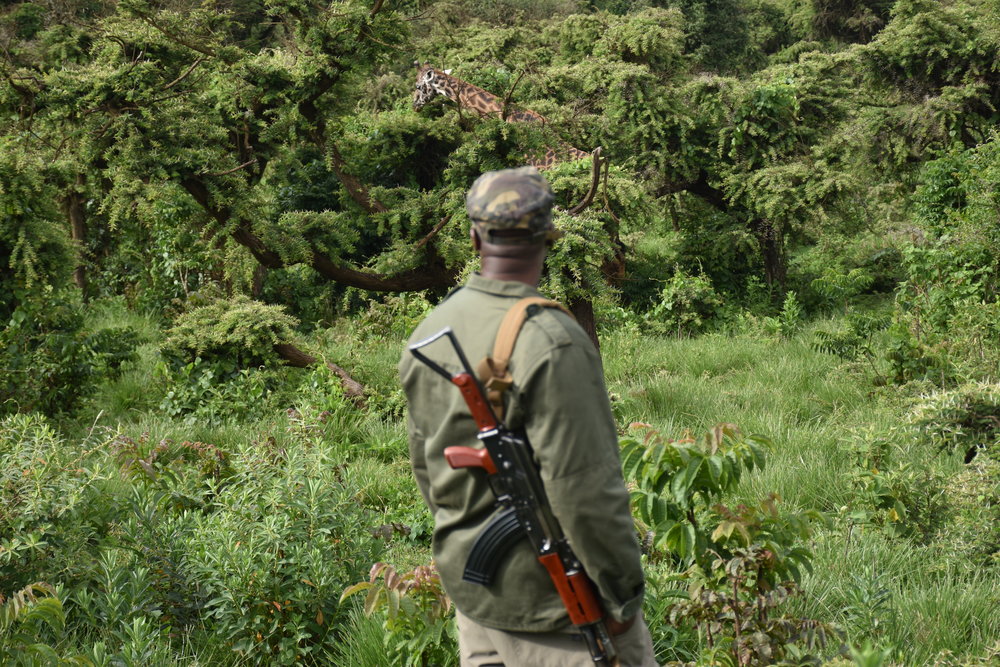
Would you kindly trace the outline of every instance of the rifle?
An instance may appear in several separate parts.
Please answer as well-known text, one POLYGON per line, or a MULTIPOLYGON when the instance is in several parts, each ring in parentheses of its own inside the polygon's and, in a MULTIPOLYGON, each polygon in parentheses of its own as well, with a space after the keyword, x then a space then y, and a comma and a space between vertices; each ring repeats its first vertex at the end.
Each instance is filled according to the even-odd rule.
POLYGON ((459 388, 478 428, 478 437, 484 447, 450 446, 443 451, 451 468, 479 468, 485 470, 498 504, 502 508, 475 540, 463 574, 463 581, 489 586, 505 552, 523 537, 528 538, 540 562, 548 572, 573 624, 584 638, 595 664, 616 665, 616 652, 604 622, 604 614, 591 581, 573 552, 552 511, 526 437, 512 431, 497 419, 451 328, 448 327, 408 348, 415 358, 459 388), (453 375, 419 350, 443 338, 447 338, 461 363, 463 371, 453 375))

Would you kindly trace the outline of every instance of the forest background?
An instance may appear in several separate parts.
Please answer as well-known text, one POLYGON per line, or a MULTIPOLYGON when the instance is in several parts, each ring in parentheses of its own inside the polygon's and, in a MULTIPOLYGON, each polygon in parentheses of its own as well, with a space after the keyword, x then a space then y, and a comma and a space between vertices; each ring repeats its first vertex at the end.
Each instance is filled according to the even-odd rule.
POLYGON ((564 160, 545 173, 557 195, 556 223, 567 233, 552 251, 542 290, 568 303, 600 342, 648 577, 645 611, 660 661, 693 664, 995 665, 1000 659, 1000 304, 997 297, 1000 244, 1000 3, 995 0, 470 0, 376 0, 317 3, 300 0, 41 0, 3 3, 0 31, 0 653, 3 663, 456 665, 452 610, 430 566, 429 519, 408 471, 403 400, 394 372, 404 339, 424 313, 474 268, 463 193, 480 172, 520 164, 548 146, 603 150, 608 173, 593 182, 592 159, 564 160), (415 59, 496 94, 504 109, 534 109, 547 123, 506 123, 440 98, 414 111, 415 59))

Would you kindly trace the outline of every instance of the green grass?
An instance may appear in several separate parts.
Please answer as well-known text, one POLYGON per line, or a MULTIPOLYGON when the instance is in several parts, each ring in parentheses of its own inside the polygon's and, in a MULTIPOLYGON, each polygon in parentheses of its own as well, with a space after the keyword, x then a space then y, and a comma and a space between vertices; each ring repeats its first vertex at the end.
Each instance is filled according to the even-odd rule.
POLYGON ((842 368, 835 358, 812 351, 803 341, 770 341, 747 337, 709 336, 687 339, 611 336, 602 344, 609 391, 618 398, 614 408, 621 424, 637 421, 650 422, 670 437, 678 437, 686 430, 697 433, 718 423, 733 423, 746 432, 764 435, 775 444, 770 466, 747 480, 739 499, 746 502, 774 490, 792 505, 830 510, 846 503, 845 488, 838 483, 848 462, 842 448, 851 428, 892 418, 872 405, 863 383, 842 368))
MULTIPOLYGON (((846 511, 860 505, 852 476, 859 471, 856 452, 880 436, 890 439, 890 464, 929 470, 946 481, 970 473, 958 454, 943 454, 901 436, 909 392, 875 387, 868 369, 813 350, 809 329, 787 341, 751 335, 711 335, 687 339, 647 336, 623 329, 602 337, 602 353, 615 415, 623 432, 632 421, 648 422, 671 438, 701 431, 723 421, 768 438, 774 444, 764 469, 748 474, 726 503, 754 503, 777 491, 786 510, 819 508, 832 519, 810 545, 815 554, 813 571, 801 582, 805 594, 789 602, 788 612, 837 624, 850 642, 870 641, 893 650, 896 664, 929 664, 948 653, 958 660, 984 659, 1000 640, 1000 580, 994 571, 980 570, 942 539, 966 539, 931 526, 922 540, 889 536, 884 528, 847 522, 846 511)), ((351 500, 363 508, 372 525, 355 527, 360 535, 393 523, 413 527, 413 535, 392 534, 379 557, 404 572, 431 559, 427 537, 430 521, 409 470, 402 400, 395 375, 403 336, 364 328, 346 320, 301 342, 310 352, 345 367, 370 390, 368 410, 337 403, 321 419, 308 391, 287 390, 288 405, 263 419, 212 424, 174 422, 158 412, 165 388, 155 377, 161 333, 154 318, 129 313, 119 301, 96 303, 89 316, 93 327, 130 326, 141 333, 140 357, 88 399, 76 422, 63 429, 65 440, 87 450, 119 433, 153 447, 162 440, 208 442, 231 454, 245 466, 259 466, 279 484, 296 485, 300 480, 285 478, 275 468, 315 447, 326 470, 314 473, 343 485, 351 500), (300 409, 301 419, 287 413, 291 407, 300 409)), ((382 620, 343 608, 344 627, 331 660, 344 665, 384 665, 382 620)), ((207 627, 188 627, 172 645, 176 662, 234 663, 240 662, 207 627)), ((668 653, 674 645, 680 657, 697 651, 697 636, 670 626, 662 604, 648 621, 668 653)), ((127 498, 133 481, 112 465, 105 472, 105 495, 127 498)), ((298 388, 307 370, 286 369, 283 382, 298 388)), ((648 567, 649 576, 669 576, 669 562, 660 561, 648 567)), ((98 635, 111 643, 113 636, 103 631, 98 635)), ((359 572, 371 563, 355 563, 359 572)))
MULTIPOLYGON (((638 336, 619 332, 601 340, 606 376, 621 427, 633 421, 648 422, 670 437, 680 437, 686 429, 697 433, 719 422, 735 423, 744 431, 766 435, 775 445, 764 469, 747 476, 729 502, 755 502, 776 491, 789 509, 817 508, 836 520, 816 538, 814 572, 803 581, 805 596, 793 602, 792 608, 803 616, 835 623, 846 631, 849 641, 868 639, 896 649, 900 664, 928 664, 944 651, 968 658, 984 655, 1000 638, 1000 577, 951 560, 939 544, 919 545, 909 539, 887 537, 878 527, 852 527, 837 518, 842 508, 858 503, 850 478, 856 467, 850 449, 873 434, 888 433, 901 422, 906 403, 887 391, 877 392, 864 369, 811 349, 807 333, 790 340, 763 340, 758 337, 713 335, 687 339, 638 336)), ((965 470, 960 458, 903 441, 897 445, 896 458, 950 476, 965 470)))

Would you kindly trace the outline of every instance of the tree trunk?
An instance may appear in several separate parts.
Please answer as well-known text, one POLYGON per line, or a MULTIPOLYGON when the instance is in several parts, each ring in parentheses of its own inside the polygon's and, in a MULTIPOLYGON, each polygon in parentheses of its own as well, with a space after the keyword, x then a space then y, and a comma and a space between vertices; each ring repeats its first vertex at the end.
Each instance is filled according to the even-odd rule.
MULTIPOLYGON (((80 259, 73 272, 73 281, 83 294, 84 299, 86 299, 87 280, 86 269, 83 256, 85 251, 85 217, 83 205, 83 195, 75 189, 71 189, 63 199, 63 208, 69 222, 71 238, 80 253, 80 259)), ((83 177, 78 175, 76 185, 82 187, 83 177)))
POLYGON ((588 299, 578 299, 567 304, 569 309, 573 314, 577 321, 591 339, 599 355, 600 353, 600 344, 597 333, 595 317, 592 302, 588 299))
MULTIPOLYGON (((359 408, 365 407, 365 391, 363 386, 349 375, 344 369, 330 362, 325 362, 326 366, 339 377, 346 396, 359 408)), ((289 366, 304 368, 311 366, 319 362, 317 358, 304 352, 292 344, 282 343, 274 346, 275 351, 289 366)))
POLYGON ((251 297, 256 300, 259 300, 263 290, 264 281, 268 270, 266 266, 258 263, 253 273, 251 287, 251 297))
POLYGON ((753 225, 754 234, 758 242, 764 264, 766 282, 771 288, 777 288, 783 292, 786 284, 786 268, 784 252, 783 234, 781 230, 777 229, 768 220, 758 220, 753 225))

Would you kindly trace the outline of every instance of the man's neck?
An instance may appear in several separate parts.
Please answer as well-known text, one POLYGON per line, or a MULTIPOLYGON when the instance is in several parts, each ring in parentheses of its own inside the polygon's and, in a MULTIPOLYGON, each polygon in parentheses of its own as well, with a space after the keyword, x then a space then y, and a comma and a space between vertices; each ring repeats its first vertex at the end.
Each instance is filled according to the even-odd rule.
POLYGON ((497 257, 484 254, 481 258, 481 275, 486 278, 498 280, 520 282, 536 288, 539 284, 544 264, 536 258, 506 257, 497 257))

